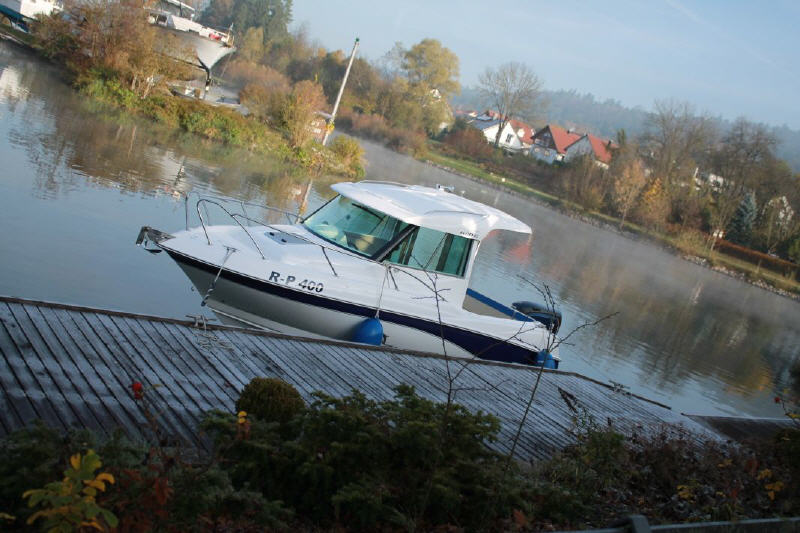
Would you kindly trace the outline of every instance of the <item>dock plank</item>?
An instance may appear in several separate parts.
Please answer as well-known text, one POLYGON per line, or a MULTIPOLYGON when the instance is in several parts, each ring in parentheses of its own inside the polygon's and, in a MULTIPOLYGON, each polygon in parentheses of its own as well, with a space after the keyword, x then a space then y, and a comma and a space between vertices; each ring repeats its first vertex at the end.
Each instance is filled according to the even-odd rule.
POLYGON ((82 392, 81 396, 87 401, 87 405, 100 423, 94 429, 101 430, 110 423, 123 427, 130 425, 130 421, 125 419, 121 414, 118 409, 114 408, 118 403, 113 391, 120 390, 120 383, 116 382, 111 372, 106 372, 102 364, 97 361, 92 361, 91 350, 84 351, 75 341, 59 316, 58 310, 31 306, 25 306, 28 313, 32 318, 38 314, 37 326, 42 332, 46 326, 58 341, 66 356, 62 361, 62 368, 69 377, 70 385, 82 392), (113 383, 109 386, 110 379, 113 383))
POLYGON ((448 370, 453 381, 451 393, 455 401, 471 411, 493 414, 501 422, 497 441, 492 444, 498 451, 508 451, 517 429, 521 427, 516 456, 523 460, 541 459, 576 441, 573 419, 574 415, 560 391, 570 394, 579 410, 604 425, 608 419, 621 431, 656 432, 665 424, 680 424, 696 438, 719 438, 714 429, 657 404, 568 371, 544 371, 527 418, 524 409, 539 372, 535 368, 476 360, 466 361, 385 348, 292 337, 273 333, 67 305, 0 297, 0 436, 40 418, 56 428, 87 427, 108 433, 119 427, 135 439, 148 431, 141 404, 131 395, 130 386, 134 381, 160 386, 146 390, 148 404, 160 414, 160 430, 175 439, 205 450, 209 445, 196 427, 204 412, 212 408, 232 411, 241 390, 254 376, 273 376, 293 384, 308 402, 316 390, 340 397, 356 389, 379 402, 394 397, 393 389, 401 383, 412 385, 420 396, 439 402, 446 401, 449 387, 448 370))
MULTIPOLYGON (((20 359, 13 359, 9 361, 15 374, 27 396, 31 401, 31 406, 36 414, 36 418, 47 421, 57 427, 68 428, 79 426, 78 418, 70 402, 70 398, 63 395, 37 353, 37 346, 27 336, 23 328, 23 323, 31 327, 27 318, 21 319, 19 305, 15 310, 15 303, 7 306, 0 307, 0 318, 3 322, 7 332, 21 355, 20 359)), ((43 348, 37 343, 39 350, 43 348)))

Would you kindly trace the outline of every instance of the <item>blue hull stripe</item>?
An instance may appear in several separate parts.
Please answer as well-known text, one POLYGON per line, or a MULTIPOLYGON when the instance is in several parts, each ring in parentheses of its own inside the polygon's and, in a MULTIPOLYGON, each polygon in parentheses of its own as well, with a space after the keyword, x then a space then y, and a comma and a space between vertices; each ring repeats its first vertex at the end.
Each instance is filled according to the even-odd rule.
MULTIPOLYGON (((438 337, 443 335, 446 340, 483 359, 498 361, 531 364, 536 360, 537 352, 483 334, 428 320, 382 310, 380 310, 380 320, 423 331, 438 337)), ((330 299, 304 291, 300 291, 223 269, 220 278, 266 293, 314 306, 338 311, 367 318, 375 317, 376 308, 330 299)), ((219 267, 173 251, 165 249, 175 262, 193 267, 214 275, 219 271, 219 267)))
POLYGON ((509 317, 519 321, 528 322, 533 321, 533 319, 522 314, 513 309, 498 302, 468 287, 465 294, 484 304, 509 317))

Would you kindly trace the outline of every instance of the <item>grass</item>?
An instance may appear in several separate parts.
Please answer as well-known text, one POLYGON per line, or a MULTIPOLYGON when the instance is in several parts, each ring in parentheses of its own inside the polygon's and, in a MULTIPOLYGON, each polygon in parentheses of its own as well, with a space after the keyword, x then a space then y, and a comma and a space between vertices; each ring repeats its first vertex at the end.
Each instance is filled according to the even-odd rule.
POLYGON ((760 281, 777 288, 800 296, 800 282, 770 271, 753 264, 716 251, 709 252, 705 246, 687 246, 683 243, 679 243, 679 237, 669 235, 626 221, 622 224, 620 219, 604 213, 586 209, 580 205, 529 186, 511 178, 489 172, 478 163, 444 154, 439 151, 436 143, 429 143, 429 149, 422 159, 453 170, 460 174, 493 184, 571 213, 580 214, 609 225, 648 239, 656 243, 665 245, 671 249, 699 257, 708 261, 713 265, 720 266, 743 275, 750 281, 760 281))
MULTIPOLYGON (((521 194, 535 198, 548 204, 554 206, 568 205, 570 203, 558 197, 536 189, 512 179, 497 175, 486 170, 478 164, 471 161, 452 157, 436 151, 434 147, 428 147, 430 148, 423 158, 425 160, 448 168, 467 175, 501 186, 521 194)), ((571 205, 578 208, 577 203, 571 205)))

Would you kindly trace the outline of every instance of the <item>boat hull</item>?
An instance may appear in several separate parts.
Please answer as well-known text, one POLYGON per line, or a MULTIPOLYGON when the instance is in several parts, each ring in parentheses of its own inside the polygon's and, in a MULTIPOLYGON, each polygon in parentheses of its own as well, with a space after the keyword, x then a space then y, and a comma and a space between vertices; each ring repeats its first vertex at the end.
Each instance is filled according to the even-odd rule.
MULTIPOLYGON (((170 255, 182 269, 198 290, 204 298, 215 277, 220 274, 205 303, 225 322, 231 321, 289 334, 321 337, 351 341, 357 328, 361 322, 376 315, 376 308, 320 296, 244 275, 168 250, 170 255)), ((438 353, 460 357, 476 357, 498 361, 530 364, 536 361, 538 352, 482 333, 418 317, 385 310, 381 310, 378 315, 384 328, 385 345, 408 350, 438 353)))

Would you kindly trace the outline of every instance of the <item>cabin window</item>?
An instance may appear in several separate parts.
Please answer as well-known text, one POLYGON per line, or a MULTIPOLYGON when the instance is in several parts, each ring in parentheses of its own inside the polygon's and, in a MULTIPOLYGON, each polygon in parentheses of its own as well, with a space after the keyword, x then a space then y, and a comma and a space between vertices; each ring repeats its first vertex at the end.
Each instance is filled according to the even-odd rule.
POLYGON ((507 134, 506 141, 505 139, 506 144, 510 144, 512 140, 513 136, 513 134, 507 134))
POLYGON ((343 196, 339 196, 334 199, 304 220, 303 225, 313 233, 326 240, 360 254, 368 256, 372 256, 383 248, 409 225, 380 211, 359 204, 343 196))
POLYGON ((395 247, 386 260, 388 262, 420 269, 458 276, 464 275, 472 241, 466 238, 422 227, 417 228, 395 247))

